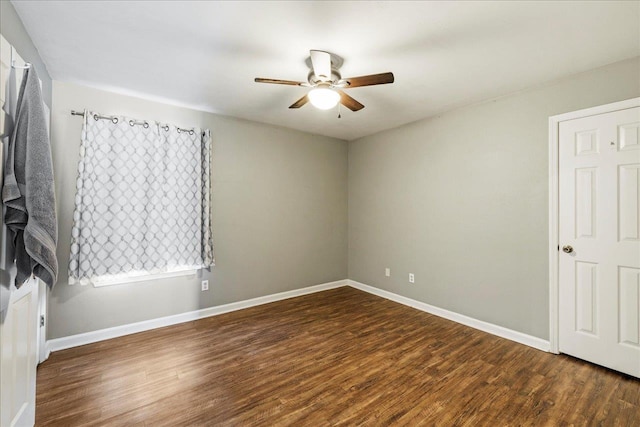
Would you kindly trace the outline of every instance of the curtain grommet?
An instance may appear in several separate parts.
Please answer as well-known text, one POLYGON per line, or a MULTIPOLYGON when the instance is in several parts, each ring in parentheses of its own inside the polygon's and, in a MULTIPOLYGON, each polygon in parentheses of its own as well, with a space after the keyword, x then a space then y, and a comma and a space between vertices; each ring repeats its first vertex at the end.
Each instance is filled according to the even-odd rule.
POLYGON ((129 120, 129 125, 133 127, 135 123, 133 120, 129 120))
POLYGON ((118 119, 117 117, 113 117, 112 120, 113 123, 116 124, 117 124, 119 120, 118 119))
POLYGON ((144 129, 149 128, 149 124, 148 122, 144 122, 143 127, 146 128, 144 129))
POLYGON ((98 122, 99 118, 98 114, 94 114, 93 117, 96 122, 97 120, 98 122))

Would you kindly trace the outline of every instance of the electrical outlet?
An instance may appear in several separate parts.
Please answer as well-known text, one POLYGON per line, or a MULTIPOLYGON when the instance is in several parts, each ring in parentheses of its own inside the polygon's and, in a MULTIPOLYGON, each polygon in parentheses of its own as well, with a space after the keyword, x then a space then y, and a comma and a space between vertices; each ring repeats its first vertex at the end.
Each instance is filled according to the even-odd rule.
POLYGON ((390 269, 391 268, 385 268, 385 275, 386 277, 390 277, 391 274, 390 269))
POLYGON ((204 291, 208 291, 209 287, 209 281, 207 280, 203 280, 201 283, 201 290, 204 291))
POLYGON ((415 277, 413 273, 409 273, 409 283, 415 283, 415 277))

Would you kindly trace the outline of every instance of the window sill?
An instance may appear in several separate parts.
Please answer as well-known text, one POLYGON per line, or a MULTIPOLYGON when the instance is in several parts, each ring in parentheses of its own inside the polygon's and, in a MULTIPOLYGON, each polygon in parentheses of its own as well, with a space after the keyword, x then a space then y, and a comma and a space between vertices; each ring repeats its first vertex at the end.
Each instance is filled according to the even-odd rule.
POLYGON ((97 279, 93 280, 92 283, 94 287, 103 287, 117 285, 130 284, 174 277, 191 276, 195 276, 197 273, 197 269, 191 269, 176 271, 160 273, 140 275, 133 275, 121 276, 113 278, 97 279))

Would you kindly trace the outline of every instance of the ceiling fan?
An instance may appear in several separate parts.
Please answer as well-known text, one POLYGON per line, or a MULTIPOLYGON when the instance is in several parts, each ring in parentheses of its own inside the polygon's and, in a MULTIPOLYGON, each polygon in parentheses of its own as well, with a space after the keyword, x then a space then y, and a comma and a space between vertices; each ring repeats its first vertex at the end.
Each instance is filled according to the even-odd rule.
POLYGON ((341 89, 392 83, 394 82, 394 75, 390 72, 343 79, 339 71, 343 61, 339 56, 325 51, 311 50, 310 55, 306 62, 310 69, 306 82, 263 78, 255 78, 255 82, 307 87, 312 88, 309 92, 290 106, 291 109, 299 108, 309 102, 317 108, 325 110, 333 108, 339 103, 355 112, 363 109, 364 105, 345 93, 341 89))

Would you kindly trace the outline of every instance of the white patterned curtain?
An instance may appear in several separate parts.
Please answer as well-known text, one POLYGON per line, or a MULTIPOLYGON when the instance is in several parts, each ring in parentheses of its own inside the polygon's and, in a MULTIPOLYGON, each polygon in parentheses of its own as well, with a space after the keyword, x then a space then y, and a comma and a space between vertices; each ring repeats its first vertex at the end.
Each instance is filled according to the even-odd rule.
POLYGON ((78 174, 69 268, 69 283, 85 284, 99 281, 209 267, 214 264, 210 217, 210 186, 211 144, 209 130, 184 130, 172 125, 138 121, 125 117, 103 118, 95 113, 85 111, 78 174))

